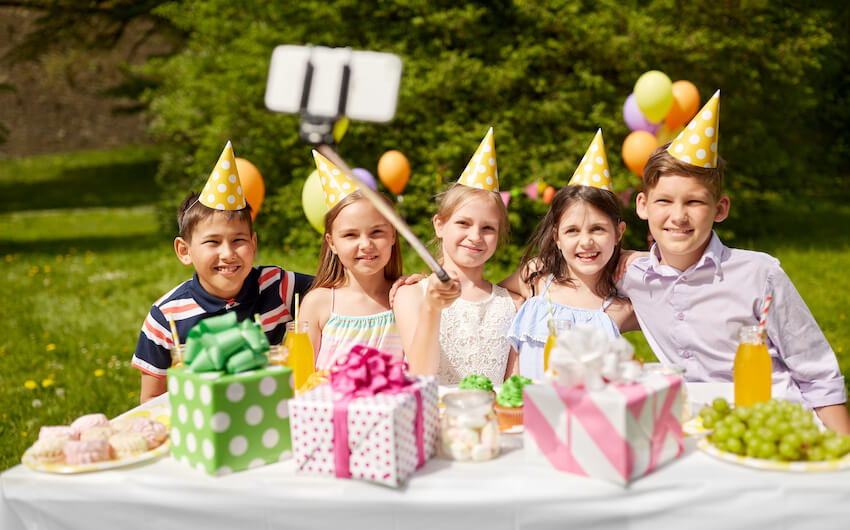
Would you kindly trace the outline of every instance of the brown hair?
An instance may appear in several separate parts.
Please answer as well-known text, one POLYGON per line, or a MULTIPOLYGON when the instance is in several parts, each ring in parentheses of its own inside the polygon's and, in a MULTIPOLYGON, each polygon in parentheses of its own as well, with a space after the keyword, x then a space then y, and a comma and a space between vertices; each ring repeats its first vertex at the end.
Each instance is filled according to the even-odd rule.
POLYGON ((671 155, 667 150, 670 142, 654 150, 644 167, 643 184, 645 193, 649 191, 656 185, 661 177, 673 174, 695 178, 700 182, 710 191, 715 200, 719 199, 722 192, 725 160, 718 155, 716 168, 709 168, 701 167, 687 163, 671 155))
MULTIPOLYGON (((326 237, 323 236, 317 272, 312 284, 311 290, 323 287, 337 287, 343 285, 345 281, 345 268, 336 254, 332 252, 326 237)), ((394 281, 401 276, 403 268, 400 238, 396 232, 395 236, 396 240, 391 250, 390 258, 384 269, 384 278, 394 281)), ((333 222, 345 207, 359 200, 367 200, 360 191, 356 190, 342 199, 326 213, 324 223, 324 234, 331 234, 333 222)), ((391 201, 381 193, 381 198, 392 207, 391 201)))
MULTIPOLYGON (((435 217, 445 224, 456 210, 469 200, 476 196, 488 198, 496 204, 499 213, 498 240, 498 248, 509 240, 510 224, 506 207, 499 193, 455 183, 447 190, 437 195, 436 199, 438 207, 435 217)), ((438 259, 442 263, 442 244, 436 244, 436 251, 438 259)), ((433 242, 438 243, 440 239, 435 237, 433 242)))
POLYGON ((248 223, 249 232, 253 234, 253 221, 251 213, 251 207, 246 203, 246 207, 240 210, 219 210, 210 208, 199 202, 200 194, 195 193, 191 193, 184 199, 179 208, 177 214, 178 232, 180 237, 190 243, 194 230, 198 223, 211 217, 217 213, 227 216, 228 223, 234 219, 248 223))
MULTIPOLYGON (((530 242, 523 255, 520 266, 522 280, 532 287, 532 293, 537 279, 552 274, 555 281, 572 284, 567 264, 558 248, 554 237, 557 233, 559 223, 564 213, 574 204, 585 202, 607 215, 611 220, 616 231, 621 220, 621 203, 613 192, 596 187, 580 185, 569 185, 559 189, 553 197, 549 210, 537 226, 530 242), (531 262, 535 262, 536 266, 531 270, 531 262)), ((621 244, 618 242, 611 257, 605 266, 596 287, 596 294, 605 297, 617 295, 616 285, 613 276, 619 260, 621 244)))

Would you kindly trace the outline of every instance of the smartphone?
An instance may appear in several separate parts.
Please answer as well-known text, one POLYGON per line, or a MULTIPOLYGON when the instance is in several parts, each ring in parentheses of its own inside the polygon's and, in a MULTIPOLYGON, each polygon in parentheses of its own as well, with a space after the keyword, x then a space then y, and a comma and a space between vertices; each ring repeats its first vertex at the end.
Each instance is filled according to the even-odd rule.
POLYGON ((345 115, 351 119, 375 122, 388 122, 395 114, 401 77, 402 61, 397 55, 370 51, 359 51, 348 48, 331 48, 315 46, 282 45, 275 48, 272 54, 265 96, 265 104, 270 110, 285 113, 299 113, 303 111, 314 117, 337 118, 339 114, 341 96, 345 92, 345 115), (347 91, 343 91, 345 77, 344 72, 346 64, 349 68, 347 91), (310 69, 309 82, 304 82, 310 69))

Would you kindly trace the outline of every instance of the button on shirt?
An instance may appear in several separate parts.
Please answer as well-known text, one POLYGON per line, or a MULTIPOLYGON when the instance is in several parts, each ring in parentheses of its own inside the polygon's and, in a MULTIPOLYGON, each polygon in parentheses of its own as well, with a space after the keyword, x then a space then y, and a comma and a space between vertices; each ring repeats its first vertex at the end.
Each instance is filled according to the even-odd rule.
POLYGON ((811 313, 777 259, 763 253, 725 247, 715 232, 701 259, 685 271, 661 264, 659 251, 654 244, 648 257, 636 259, 629 267, 618 288, 622 294, 630 298, 642 330, 651 348, 660 361, 683 366, 689 381, 733 381, 733 364, 741 326, 758 325, 767 295, 772 294, 773 298, 767 320, 767 345, 773 364, 772 397, 800 402, 811 408, 843 403, 847 400, 844 383, 835 355, 811 313))

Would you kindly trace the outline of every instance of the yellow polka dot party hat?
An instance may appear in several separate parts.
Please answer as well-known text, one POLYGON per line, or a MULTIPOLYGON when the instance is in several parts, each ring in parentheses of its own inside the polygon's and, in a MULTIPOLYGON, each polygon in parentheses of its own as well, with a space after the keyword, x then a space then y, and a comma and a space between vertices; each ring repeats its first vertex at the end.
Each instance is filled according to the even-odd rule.
POLYGON ((493 129, 491 126, 487 133, 459 178, 458 183, 472 187, 497 192, 499 191, 498 172, 497 168, 493 129))
POLYGON ((672 156, 692 165, 708 168, 717 168, 719 129, 719 105, 720 89, 715 93, 691 121, 671 143, 667 150, 672 156))
POLYGON ((230 141, 228 141, 207 181, 200 195, 199 202, 207 207, 220 210, 240 210, 246 208, 246 203, 236 165, 232 146, 230 141))
POLYGON ((596 134, 568 184, 571 185, 585 185, 613 191, 612 182, 603 140, 602 131, 600 128, 596 134))
POLYGON ((324 192, 324 199, 329 209, 333 207, 346 196, 358 189, 358 187, 354 180, 339 169, 329 160, 315 150, 312 150, 322 188, 324 192))

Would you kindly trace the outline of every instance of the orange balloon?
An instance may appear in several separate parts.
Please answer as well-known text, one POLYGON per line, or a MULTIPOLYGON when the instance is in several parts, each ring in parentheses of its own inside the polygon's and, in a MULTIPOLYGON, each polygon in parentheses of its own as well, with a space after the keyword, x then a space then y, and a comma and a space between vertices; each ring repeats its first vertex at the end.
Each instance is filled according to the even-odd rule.
POLYGON ((622 154, 624 162, 630 170, 639 176, 643 178, 643 169, 649 157, 655 149, 659 147, 658 141, 654 135, 646 131, 634 131, 627 136, 622 147, 622 154))
POLYGON ((254 164, 247 160, 242 158, 235 158, 236 165, 245 198, 252 210, 252 219, 255 220, 264 200, 265 191, 265 187, 263 179, 260 173, 254 164))
POLYGON ((409 162, 405 155, 396 150, 391 150, 384 153, 379 160, 377 170, 379 178, 384 185, 393 193, 397 195, 403 191, 409 179, 411 170, 409 162))
POLYGON ((550 185, 545 188, 542 195, 542 200, 544 204, 550 204, 553 198, 556 191, 554 187, 550 185))
POLYGON ((699 93, 697 87, 689 81, 684 80, 680 80, 672 83, 673 103, 665 118, 665 123, 670 131, 675 130, 686 123, 695 116, 699 108, 700 102, 699 93))

